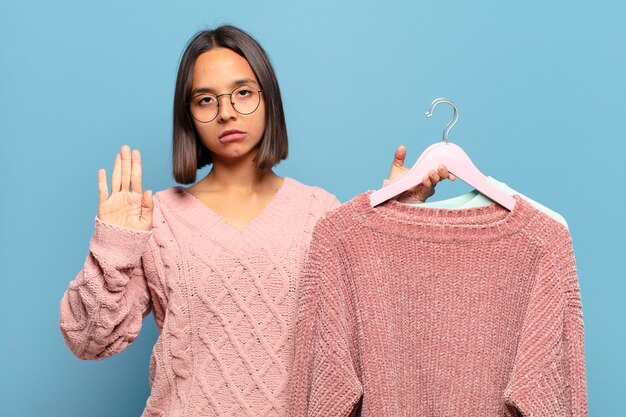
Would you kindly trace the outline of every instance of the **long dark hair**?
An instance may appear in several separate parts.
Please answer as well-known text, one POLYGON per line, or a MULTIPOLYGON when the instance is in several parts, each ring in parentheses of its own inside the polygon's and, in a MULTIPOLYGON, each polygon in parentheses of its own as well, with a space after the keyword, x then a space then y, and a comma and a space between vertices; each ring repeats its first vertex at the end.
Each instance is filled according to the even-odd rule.
POLYGON ((246 59, 258 80, 265 100, 265 129, 255 161, 258 169, 263 170, 271 168, 287 157, 288 149, 287 132, 279 86, 271 63, 265 51, 255 39, 243 30, 229 25, 224 25, 215 29, 202 31, 196 34, 188 43, 180 62, 175 89, 173 115, 173 176, 178 183, 187 184, 195 182, 197 170, 212 163, 211 154, 198 138, 188 106, 192 87, 194 65, 199 55, 215 47, 228 48, 246 59))

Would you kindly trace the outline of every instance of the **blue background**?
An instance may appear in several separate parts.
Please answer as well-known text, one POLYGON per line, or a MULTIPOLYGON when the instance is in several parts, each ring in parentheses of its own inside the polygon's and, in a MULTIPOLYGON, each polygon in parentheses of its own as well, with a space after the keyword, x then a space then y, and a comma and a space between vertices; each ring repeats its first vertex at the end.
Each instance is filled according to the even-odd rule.
MULTIPOLYGON (((239 25, 258 39, 273 60, 284 98, 290 138, 290 157, 277 168, 277 172, 329 190, 345 201, 361 191, 377 188, 386 177, 395 147, 402 142, 409 148, 407 163, 412 165, 423 149, 438 139, 452 112, 442 104, 430 120, 422 115, 434 97, 451 97, 459 107, 460 119, 449 139, 463 147, 481 170, 562 214, 570 222, 583 298, 590 416, 622 416, 626 369, 624 241, 626 234, 622 185, 626 146, 623 132, 626 62, 626 7, 622 1, 443 1, 256 2, 168 1, 98 2, 72 1, 3 1, 0 7, 0 359, 0 416, 140 416, 148 394, 148 358, 157 335, 151 315, 145 322, 139 339, 124 352, 101 362, 81 361, 70 355, 58 327, 59 302, 69 282, 82 267, 97 210, 97 168, 111 169, 115 153, 124 142, 143 151, 145 189, 161 190, 174 184, 170 173, 172 99, 178 62, 187 41, 196 31, 225 23, 239 25)), ((443 197, 464 193, 469 187, 458 183, 439 184, 436 196, 443 197)))

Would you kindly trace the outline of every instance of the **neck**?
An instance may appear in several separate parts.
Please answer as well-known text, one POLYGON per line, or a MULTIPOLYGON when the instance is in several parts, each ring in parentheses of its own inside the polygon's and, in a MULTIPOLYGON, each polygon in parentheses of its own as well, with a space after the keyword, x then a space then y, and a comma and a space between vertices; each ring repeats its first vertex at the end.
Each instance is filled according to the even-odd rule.
POLYGON ((219 158, 213 158, 213 165, 211 170, 207 176, 202 180, 207 188, 216 189, 227 191, 248 193, 257 192, 276 181, 279 177, 270 169, 262 171, 257 168, 256 164, 253 160, 253 156, 247 155, 248 157, 237 160, 223 160, 219 158))

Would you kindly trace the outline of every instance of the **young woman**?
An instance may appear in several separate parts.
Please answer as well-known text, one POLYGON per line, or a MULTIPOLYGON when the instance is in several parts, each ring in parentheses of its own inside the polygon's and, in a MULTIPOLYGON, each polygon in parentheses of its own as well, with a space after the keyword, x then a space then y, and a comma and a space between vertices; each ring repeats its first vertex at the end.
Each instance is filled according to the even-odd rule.
MULTIPOLYGON (((287 414, 289 373, 292 355, 298 277, 316 221, 340 202, 327 191, 276 175, 271 168, 287 156, 287 135, 278 83, 269 60, 261 46, 246 33, 229 25, 197 34, 188 45, 180 63, 174 100, 173 173, 177 183, 192 184, 189 188, 174 186, 156 194, 142 190, 141 155, 124 144, 115 159, 110 191, 104 169, 98 170, 99 206, 89 252, 83 268, 69 286, 61 302, 60 327, 70 350, 81 359, 101 359, 122 351, 137 337, 144 317, 152 310, 160 334, 150 359, 150 393, 143 416, 282 416, 287 414), (195 183, 197 169, 212 163, 210 174, 195 183)), ((444 178, 455 178, 442 166, 437 173, 433 171, 411 194, 421 201, 433 193, 434 184, 444 178)), ((399 147, 388 180, 404 175, 405 148, 399 147)))

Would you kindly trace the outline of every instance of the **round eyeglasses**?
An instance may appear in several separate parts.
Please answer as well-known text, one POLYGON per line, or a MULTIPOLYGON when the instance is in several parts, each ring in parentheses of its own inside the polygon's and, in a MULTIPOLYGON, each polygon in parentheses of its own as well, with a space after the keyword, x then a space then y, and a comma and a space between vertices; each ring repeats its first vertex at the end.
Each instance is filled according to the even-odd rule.
POLYGON ((232 106, 239 114, 246 115, 253 113, 258 107, 260 103, 260 94, 262 90, 247 86, 243 86, 235 89, 230 93, 216 95, 208 93, 199 93, 193 96, 188 103, 192 117, 199 122, 206 123, 213 121, 218 115, 220 106, 219 97, 224 96, 229 96, 232 106))

